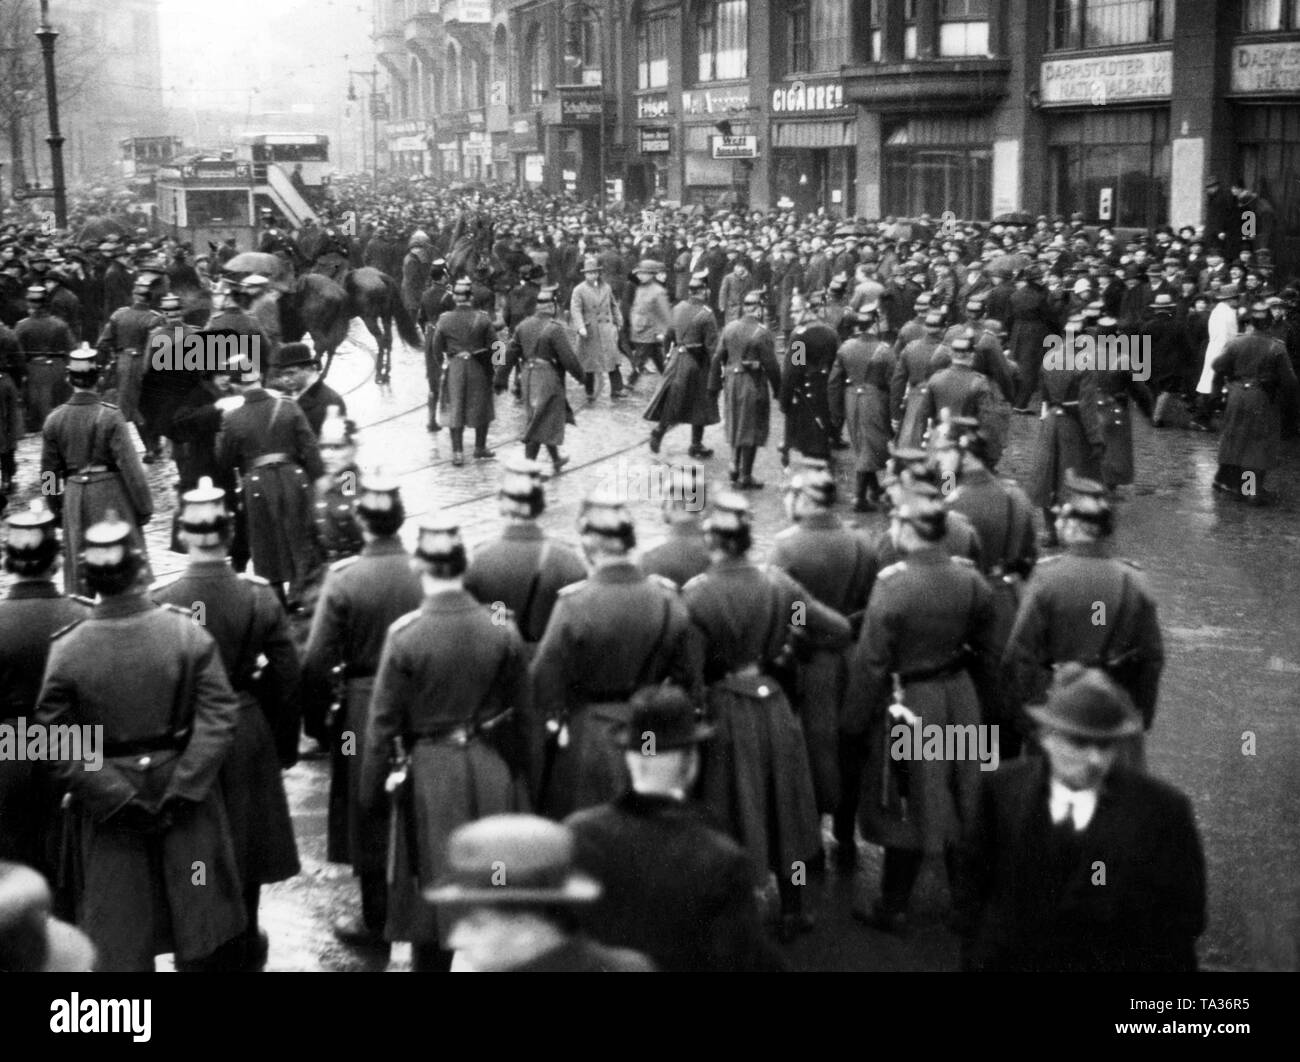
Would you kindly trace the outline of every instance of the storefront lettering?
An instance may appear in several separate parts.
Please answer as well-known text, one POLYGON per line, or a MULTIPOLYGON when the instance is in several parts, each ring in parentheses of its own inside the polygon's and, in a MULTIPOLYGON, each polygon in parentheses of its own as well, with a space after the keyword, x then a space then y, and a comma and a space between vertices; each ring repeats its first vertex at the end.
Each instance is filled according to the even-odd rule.
POLYGON ((637 103, 637 116, 642 119, 651 118, 661 118, 668 115, 668 98, 666 94, 640 97, 637 103))
POLYGON ((747 110, 749 106, 749 90, 746 86, 737 88, 696 90, 683 92, 683 111, 690 115, 722 113, 747 110))
POLYGON ((805 112, 840 109, 844 107, 842 86, 835 82, 827 82, 808 84, 802 81, 796 81, 786 86, 779 86, 774 89, 772 95, 772 111, 778 113, 805 112))
POLYGON ((640 154, 670 153, 670 130, 666 129, 640 129, 640 154))
POLYGON ((1283 43, 1237 46, 1233 52, 1231 86, 1232 92, 1300 92, 1300 42, 1281 42, 1283 43))
POLYGON ((1088 103, 1097 104, 1170 96, 1172 86, 1172 66, 1171 53, 1164 51, 1089 59, 1049 61, 1041 65, 1041 92, 1043 105, 1054 105, 1088 103))

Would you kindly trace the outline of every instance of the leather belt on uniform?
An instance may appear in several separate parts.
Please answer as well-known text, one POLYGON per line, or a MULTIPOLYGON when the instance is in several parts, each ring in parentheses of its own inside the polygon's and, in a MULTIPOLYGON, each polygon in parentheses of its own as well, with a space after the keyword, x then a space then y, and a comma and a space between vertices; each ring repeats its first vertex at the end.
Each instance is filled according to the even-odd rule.
POLYGON ((91 465, 85 466, 78 470, 74 475, 85 475, 110 472, 112 470, 106 465, 101 464, 99 465, 91 465))
POLYGON ((726 678, 730 679, 747 678, 757 677, 763 673, 761 665, 757 662, 752 662, 735 668, 728 672, 726 678))
POLYGON ((943 663, 927 668, 922 668, 900 673, 899 678, 904 685, 921 682, 944 677, 950 677, 966 670, 968 655, 964 649, 955 657, 943 663))
POLYGON ((467 360, 473 357, 473 352, 469 351, 464 351, 452 355, 453 358, 463 360, 467 360))
POLYGON ((103 756, 110 758, 129 757, 151 752, 178 749, 185 747, 187 735, 178 735, 167 733, 159 735, 122 742, 104 741, 103 756))
POLYGON ((606 691, 581 691, 577 694, 577 698, 580 702, 588 704, 622 702, 630 701, 636 692, 635 686, 634 688, 606 691))
POLYGON ((458 724, 458 725, 413 735, 413 743, 440 745, 452 744, 464 747, 480 735, 476 729, 470 724, 458 724))
POLYGON ((1078 400, 1073 402, 1053 403, 1048 403, 1048 408, 1058 416, 1062 416, 1073 410, 1077 409, 1079 405, 1078 400))
POLYGON ((56 362, 63 362, 67 360, 65 355, 47 355, 36 357, 31 359, 33 363, 42 364, 50 364, 56 362))
POLYGON ((732 371, 733 374, 739 374, 746 371, 759 371, 762 367, 761 363, 757 362, 750 362, 740 361, 732 371))
POLYGON ((351 665, 346 665, 343 673, 343 677, 348 680, 354 680, 369 679, 374 677, 376 673, 375 669, 351 665))
POLYGON ((288 453, 277 452, 263 455, 252 460, 249 465, 250 471, 268 466, 292 462, 288 453))

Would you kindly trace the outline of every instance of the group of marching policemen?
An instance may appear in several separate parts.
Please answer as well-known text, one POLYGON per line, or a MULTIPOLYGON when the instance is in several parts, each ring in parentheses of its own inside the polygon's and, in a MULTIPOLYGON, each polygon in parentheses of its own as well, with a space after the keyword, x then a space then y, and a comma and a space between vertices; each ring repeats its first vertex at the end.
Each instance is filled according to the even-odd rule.
POLYGON ((1114 519, 1104 486, 1072 476, 1055 524, 1066 552, 1038 562, 1029 501, 988 471, 988 438, 975 419, 946 416, 930 450, 895 449, 883 482, 889 529, 876 540, 840 522, 834 477, 824 461, 805 460, 785 495, 790 522, 765 565, 753 559, 749 500, 731 489, 706 499, 703 467, 675 464, 663 506, 667 541, 642 552, 625 500, 600 488, 581 505, 579 554, 543 532, 544 470, 528 457, 503 462, 500 535, 469 552, 454 521, 438 516, 421 525, 413 554, 399 541, 405 515, 399 486, 380 469, 362 470, 353 508, 362 548, 330 565, 301 654, 274 588, 230 565, 234 529, 229 494, 206 477, 182 495, 178 532, 190 560, 181 576, 149 587, 136 528, 113 513, 83 531, 79 561, 92 601, 62 595, 53 581, 62 557, 55 516, 39 505, 9 516, 4 565, 16 580, 0 607, 0 677, 5 717, 51 732, 103 728, 100 770, 73 756, 42 763, 0 760, 0 842, 18 914, 0 923, 46 927, 33 935, 4 934, 12 968, 44 968, 57 914, 84 933, 80 962, 104 970, 148 970, 167 952, 181 971, 261 969, 269 947, 258 920, 260 886, 294 876, 300 866, 281 772, 297 762, 300 727, 330 748, 329 854, 360 878, 360 911, 334 925, 337 937, 362 950, 410 942, 413 970, 781 970, 782 948, 815 925, 809 884, 858 864, 858 836, 885 849, 879 896, 852 913, 879 932, 907 933, 910 896, 926 855, 944 855, 967 969, 1190 969, 1205 916, 1200 847, 1187 799, 1143 772, 1142 735, 1153 723, 1163 656, 1155 605, 1138 572, 1107 549, 1114 519), (992 758, 896 755, 898 726, 969 732, 998 725, 992 758), (1119 899, 1086 886, 1094 858, 1107 859, 1119 899), (822 816, 833 824, 830 861, 822 837, 822 816))

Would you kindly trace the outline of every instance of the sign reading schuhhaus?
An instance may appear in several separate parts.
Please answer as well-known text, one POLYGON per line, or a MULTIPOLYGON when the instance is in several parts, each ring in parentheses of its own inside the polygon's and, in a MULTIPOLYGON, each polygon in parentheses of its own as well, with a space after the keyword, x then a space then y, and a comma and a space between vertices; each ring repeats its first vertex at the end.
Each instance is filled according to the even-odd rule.
POLYGON ((1170 97, 1172 85, 1172 59, 1170 51, 1155 51, 1089 58, 1044 61, 1041 68, 1040 88, 1042 105, 1105 105, 1111 103, 1170 97))

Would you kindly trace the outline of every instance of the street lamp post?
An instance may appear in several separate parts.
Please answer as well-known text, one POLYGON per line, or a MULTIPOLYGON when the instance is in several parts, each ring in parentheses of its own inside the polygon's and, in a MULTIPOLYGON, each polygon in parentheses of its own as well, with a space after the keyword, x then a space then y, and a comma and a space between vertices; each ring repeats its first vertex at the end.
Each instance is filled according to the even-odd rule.
POLYGON ((62 150, 64 139, 60 132, 54 56, 55 42, 59 34, 49 23, 48 0, 41 0, 41 23, 35 34, 40 42, 43 55, 48 112, 49 130, 46 140, 50 147, 52 179, 52 191, 56 224, 60 229, 67 226, 67 209, 62 150))
MULTIPOLYGON (((377 186, 378 178, 378 110, 376 101, 377 97, 377 80, 380 74, 376 66, 368 71, 348 70, 349 75, 361 76, 370 80, 370 93, 368 103, 372 127, 372 144, 373 160, 372 177, 373 181, 377 186)), ((355 91, 350 85, 349 90, 349 99, 355 100, 355 91)), ((363 153, 364 151, 364 127, 363 129, 363 153)))

